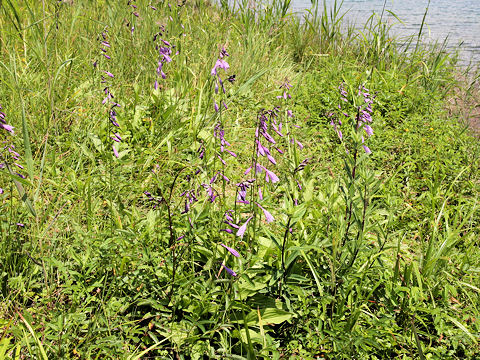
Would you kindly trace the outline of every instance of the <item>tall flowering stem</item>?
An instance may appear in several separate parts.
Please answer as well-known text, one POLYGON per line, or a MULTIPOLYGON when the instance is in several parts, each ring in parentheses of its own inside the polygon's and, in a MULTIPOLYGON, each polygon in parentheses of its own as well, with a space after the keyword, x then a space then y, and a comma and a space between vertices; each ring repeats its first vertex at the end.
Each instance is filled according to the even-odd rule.
POLYGON ((113 156, 108 156, 109 170, 109 190, 108 195, 109 197, 111 217, 110 228, 111 233, 113 233, 114 224, 113 209, 113 191, 114 187, 113 182, 113 158, 120 158, 120 154, 118 149, 123 140, 123 139, 120 133, 120 125, 117 116, 117 109, 122 106, 115 100, 115 97, 111 89, 115 76, 111 71, 109 64, 112 60, 111 53, 111 45, 109 38, 107 27, 105 27, 101 34, 97 38, 99 45, 99 54, 102 56, 101 61, 97 59, 93 64, 94 68, 99 68, 101 74, 100 77, 100 82, 103 88, 104 97, 101 104, 105 106, 107 113, 107 133, 105 142, 112 151, 113 156))
POLYGON ((289 90, 294 86, 286 78, 280 87, 281 94, 276 97, 280 100, 285 109, 283 111, 286 136, 288 144, 288 153, 290 161, 290 166, 292 178, 289 182, 290 190, 295 207, 298 205, 299 197, 299 193, 303 190, 302 185, 301 172, 305 167, 309 160, 305 159, 301 160, 300 153, 304 148, 304 145, 298 139, 296 129, 300 129, 302 127, 296 123, 297 119, 291 107, 292 97, 289 90))
MULTIPOLYGON (((115 101, 114 96, 111 90, 111 86, 112 82, 115 77, 109 70, 103 69, 101 77, 101 84, 104 86, 103 91, 105 96, 101 103, 107 107, 109 124, 108 129, 113 155, 117 158, 119 158, 119 153, 117 149, 118 144, 122 142, 122 138, 119 132, 120 126, 118 122, 116 109, 121 106, 115 101)), ((107 61, 107 65, 111 58, 109 52, 111 46, 108 40, 108 30, 105 28, 98 39, 100 43, 99 50, 100 48, 100 53, 107 61)), ((96 60, 93 67, 97 67, 97 62, 96 60)))
POLYGON ((345 205, 345 213, 344 217, 345 225, 343 232, 342 246, 348 244, 352 255, 346 267, 353 265, 361 245, 367 221, 367 211, 369 194, 374 177, 369 174, 364 161, 360 161, 361 157, 368 156, 372 152, 365 142, 374 134, 371 125, 373 121, 372 114, 375 95, 371 95, 369 90, 363 85, 354 90, 343 82, 339 87, 340 102, 338 106, 338 111, 330 113, 331 124, 344 148, 345 172, 343 179, 346 189, 344 193, 345 205), (357 227, 357 234, 353 238, 352 229, 357 227))
MULTIPOLYGON (((3 111, 2 105, 0 103, 0 139, 2 139, 0 145, 0 171, 8 171, 11 176, 15 175, 23 179, 27 178, 21 172, 24 168, 20 160, 20 155, 16 150, 14 145, 12 142, 10 137, 15 134, 13 125, 7 124, 6 115, 3 111)), ((35 208, 27 197, 24 189, 20 182, 13 177, 13 181, 22 200, 26 205, 32 215, 36 216, 35 208)), ((4 194, 4 189, 0 187, 0 195, 4 194)), ((12 205, 11 214, 13 214, 13 204, 9 203, 12 205)))
MULTIPOLYGON (((225 138, 224 122, 222 120, 221 111, 215 98, 219 93, 219 89, 222 88, 222 94, 225 95, 226 91, 224 82, 220 75, 220 70, 224 69, 225 73, 230 66, 225 59, 229 55, 223 46, 218 57, 210 73, 214 78, 215 94, 213 98, 215 112, 218 114, 219 118, 214 128, 215 151, 214 156, 214 174, 209 184, 213 184, 220 174, 222 180, 223 200, 225 197, 226 184, 230 182, 230 179, 226 176, 225 171, 227 165, 226 156, 228 156, 236 158, 238 156, 228 148, 232 145, 225 138), (221 170, 216 170, 217 159, 221 164, 221 170)), ((227 111, 227 106, 224 100, 223 102, 223 106, 227 111)))
POLYGON ((133 36, 135 29, 135 23, 134 19, 139 17, 138 8, 136 4, 135 5, 135 1, 130 0, 127 2, 127 6, 131 7, 131 15, 135 16, 133 17, 132 18, 132 22, 127 23, 127 27, 128 27, 132 36, 133 36))
MULTIPOLYGON (((211 71, 211 74, 214 78, 215 94, 218 95, 221 88, 223 95, 227 94, 226 93, 224 82, 220 75, 220 70, 224 69, 225 73, 230 67, 227 61, 225 60, 229 55, 225 48, 223 46, 216 61, 214 66, 211 71)), ((214 96, 214 108, 217 113, 219 112, 219 106, 214 96)), ((222 103, 223 107, 227 110, 227 106, 225 101, 223 99, 222 103)), ((233 82, 235 78, 230 76, 227 81, 233 82)))
MULTIPOLYGON (((24 166, 20 164, 20 154, 16 151, 15 146, 9 138, 11 136, 15 134, 14 127, 7 123, 6 116, 1 105, 0 103, 0 129, 1 139, 5 138, 0 145, 0 169, 6 169, 23 179, 27 178, 19 171, 24 170, 24 166), (18 172, 14 172, 9 165, 13 165, 18 172)), ((2 194, 4 190, 0 188, 2 194)))
POLYGON ((164 65, 172 61, 172 50, 176 47, 168 41, 164 39, 164 34, 166 33, 165 26, 161 25, 158 33, 153 36, 153 41, 155 45, 155 49, 158 53, 157 67, 156 72, 156 79, 154 83, 154 88, 156 91, 159 87, 159 79, 166 79, 166 74, 164 71, 164 65))
POLYGON ((331 119, 330 124, 334 129, 339 139, 345 146, 347 153, 351 152, 355 153, 360 145, 366 154, 370 154, 371 150, 366 144, 366 140, 373 135, 373 130, 371 126, 372 122, 372 105, 376 95, 372 96, 367 88, 363 85, 359 86, 358 91, 356 96, 350 96, 345 87, 347 85, 343 82, 339 87, 340 100, 337 113, 333 112, 328 115, 331 119), (345 138, 341 128, 345 128, 345 121, 347 128, 347 138, 345 138))

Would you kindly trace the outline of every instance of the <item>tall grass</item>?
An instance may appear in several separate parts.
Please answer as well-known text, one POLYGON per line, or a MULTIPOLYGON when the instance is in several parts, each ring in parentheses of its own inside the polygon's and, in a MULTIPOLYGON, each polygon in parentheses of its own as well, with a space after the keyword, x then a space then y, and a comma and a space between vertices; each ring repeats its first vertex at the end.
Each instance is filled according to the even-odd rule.
POLYGON ((0 126, 2 165, 0 172, 0 282, 0 358, 85 359, 194 358, 472 358, 479 352, 478 201, 478 141, 455 121, 456 112, 448 113, 444 100, 454 83, 450 57, 442 44, 429 48, 419 42, 413 51, 398 46, 382 16, 372 15, 360 31, 345 25, 342 4, 315 3, 303 20, 291 14, 290 1, 225 3, 191 2, 17 2, 8 0, 1 3, 0 105, 15 134, 0 126), (15 146, 15 162, 6 145, 15 146))

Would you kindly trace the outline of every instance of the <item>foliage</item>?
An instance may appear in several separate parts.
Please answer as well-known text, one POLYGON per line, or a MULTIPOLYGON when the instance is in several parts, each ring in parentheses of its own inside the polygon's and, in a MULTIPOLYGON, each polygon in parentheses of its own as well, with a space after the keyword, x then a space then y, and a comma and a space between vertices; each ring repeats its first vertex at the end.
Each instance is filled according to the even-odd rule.
POLYGON ((446 96, 455 84, 453 59, 438 46, 432 49, 418 43, 413 51, 394 46, 389 27, 373 14, 361 32, 342 27, 341 2, 328 10, 324 3, 315 3, 303 22, 289 12, 290 1, 277 1, 254 8, 244 1, 231 8, 223 0, 218 7, 202 1, 164 2, 55 1, 45 2, 7 0, 0 4, 0 38, 1 122, 0 217, 0 358, 85 359, 320 358, 472 358, 480 351, 479 224, 478 140, 445 109, 446 96))

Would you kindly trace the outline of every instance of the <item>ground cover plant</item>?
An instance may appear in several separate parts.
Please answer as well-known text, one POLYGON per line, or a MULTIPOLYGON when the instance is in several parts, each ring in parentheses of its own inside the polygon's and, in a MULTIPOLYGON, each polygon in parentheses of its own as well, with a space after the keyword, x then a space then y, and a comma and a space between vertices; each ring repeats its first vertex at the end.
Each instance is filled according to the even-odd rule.
POLYGON ((455 58, 438 46, 398 44, 379 13, 366 20, 363 31, 344 26, 340 2, 331 9, 317 3, 302 19, 291 14, 289 1, 261 4, 194 1, 5 1, 0 2, 0 136, 2 142, 0 156, 0 359, 150 359, 258 358, 339 359, 475 359, 480 351, 479 142, 447 101, 462 84, 456 81, 455 58))

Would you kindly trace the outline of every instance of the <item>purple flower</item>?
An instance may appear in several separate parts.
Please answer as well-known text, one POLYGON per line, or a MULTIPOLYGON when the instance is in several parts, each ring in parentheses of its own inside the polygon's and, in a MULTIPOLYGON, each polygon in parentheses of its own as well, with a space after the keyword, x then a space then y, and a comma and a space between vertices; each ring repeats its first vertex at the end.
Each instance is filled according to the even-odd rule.
POLYGON ((373 130, 369 125, 365 125, 364 127, 365 131, 369 137, 370 136, 373 135, 373 130))
POLYGON ((234 249, 225 245, 226 244, 221 243, 221 247, 222 246, 227 249, 230 253, 236 257, 239 257, 240 256, 238 252, 234 249))
POLYGON ((229 178, 222 173, 221 174, 222 176, 226 182, 230 182, 229 178))
MULTIPOLYGON (((216 61, 214 66, 211 70, 211 75, 215 77, 215 94, 219 93, 220 86, 224 95, 226 92, 223 81, 218 72, 218 69, 222 69, 226 71, 230 68, 229 64, 223 59, 229 55, 223 46, 222 49, 216 61)), ((224 100, 222 104, 226 110, 229 110, 224 100)), ((215 111, 218 112, 218 106, 216 102, 214 102, 215 111)), ((230 81, 230 78, 227 79, 230 81)))
POLYGON ((248 224, 253 217, 254 216, 250 216, 245 222, 238 230, 236 234, 238 236, 241 238, 243 238, 245 232, 248 224))
MULTIPOLYGON (((0 111, 0 128, 2 128, 11 133, 12 134, 14 134, 14 130, 13 132, 14 127, 6 123, 5 119, 6 115, 4 112, 0 111)), ((1 111, 2 107, 0 104, 0 109, 1 111)))
POLYGON ((207 191, 209 197, 209 201, 212 203, 213 203, 218 195, 217 194, 213 188, 209 185, 205 184, 202 184, 202 185, 207 191))
POLYGON ((248 201, 246 199, 247 194, 247 190, 250 186, 250 183, 247 181, 244 181, 235 185, 238 187, 238 191, 237 200, 240 202, 249 204, 248 203, 248 201))
POLYGON ((222 263, 222 268, 224 268, 228 274, 230 274, 232 276, 236 277, 237 275, 233 270, 227 267, 222 263))
POLYGON ((112 78, 114 78, 114 75, 108 71, 104 71, 106 70, 102 71, 108 76, 112 78))
POLYGON ((204 143, 202 143, 197 151, 199 154, 199 158, 202 159, 203 159, 203 158, 205 154, 205 148, 203 144, 204 143))
POLYGON ((263 168, 265 170, 266 174, 266 182, 272 181, 270 182, 274 183, 279 182, 279 178, 273 172, 268 170, 269 169, 263 168))
POLYGON ((233 218, 233 210, 227 210, 224 214, 225 218, 228 220, 233 222, 234 221, 233 218))
POLYGON ((211 71, 211 75, 214 76, 218 76, 217 69, 222 69, 226 71, 228 68, 229 70, 229 65, 225 60, 221 59, 217 59, 217 60, 214 66, 211 71))
POLYGON ((114 144, 112 144, 112 147, 114 155, 116 158, 119 158, 119 154, 117 150, 118 149, 116 149, 114 144))
POLYGON ((122 140, 122 139, 119 133, 114 133, 115 138, 119 141, 116 142, 121 142, 122 140))
POLYGON ((237 154, 227 149, 224 150, 231 155, 233 157, 237 157, 237 154))
POLYGON ((274 221, 275 220, 273 216, 272 216, 270 212, 269 212, 264 208, 257 202, 256 203, 256 204, 263 212, 265 216, 267 223, 270 223, 274 221))
POLYGON ((299 181, 297 180, 296 180, 298 188, 301 192, 302 188, 302 187, 299 181))
POLYGON ((215 65, 215 67, 220 68, 226 71, 227 70, 229 69, 229 65, 226 61, 222 59, 218 59, 215 65))
POLYGON ((166 79, 166 75, 162 68, 165 63, 170 63, 172 60, 171 56, 172 52, 172 47, 175 47, 171 43, 163 39, 159 39, 159 43, 157 43, 158 36, 161 36, 165 29, 161 29, 161 31, 154 36, 153 41, 156 43, 155 48, 159 54, 157 71, 157 76, 161 76, 164 79, 166 79))
POLYGON ((219 158, 223 165, 226 165, 226 163, 224 159, 219 155, 216 156, 219 158))
POLYGON ((364 149, 366 154, 370 154, 371 152, 371 151, 366 145, 362 145, 364 149))
POLYGON ((10 125, 2 123, 1 121, 0 123, 0 127, 4 129, 12 134, 14 134, 14 127, 10 125))
POLYGON ((219 57, 222 58, 226 56, 229 56, 228 52, 226 50, 223 46, 220 52, 219 57))
POLYGON ((20 156, 15 150, 12 150, 15 148, 14 145, 10 145, 12 146, 9 146, 7 150, 8 150, 8 151, 12 156, 15 160, 18 160, 20 156))
POLYGON ((274 158, 269 154, 267 154, 267 157, 270 162, 275 165, 277 164, 274 158))
POLYGON ((230 226, 236 229, 239 229, 240 227, 232 222, 233 221, 225 220, 224 219, 224 223, 225 223, 230 226))
POLYGON ((119 125, 117 121, 116 115, 116 111, 112 108, 110 111, 110 120, 112 124, 113 125, 117 127, 119 127, 119 125))
POLYGON ((303 160, 297 167, 296 169, 295 167, 294 174, 300 171, 304 170, 304 169, 308 163, 309 162, 309 158, 307 158, 303 160))
POLYGON ((215 182, 217 177, 219 173, 219 171, 217 171, 217 174, 216 172, 212 178, 211 177, 210 184, 211 184, 215 182))

